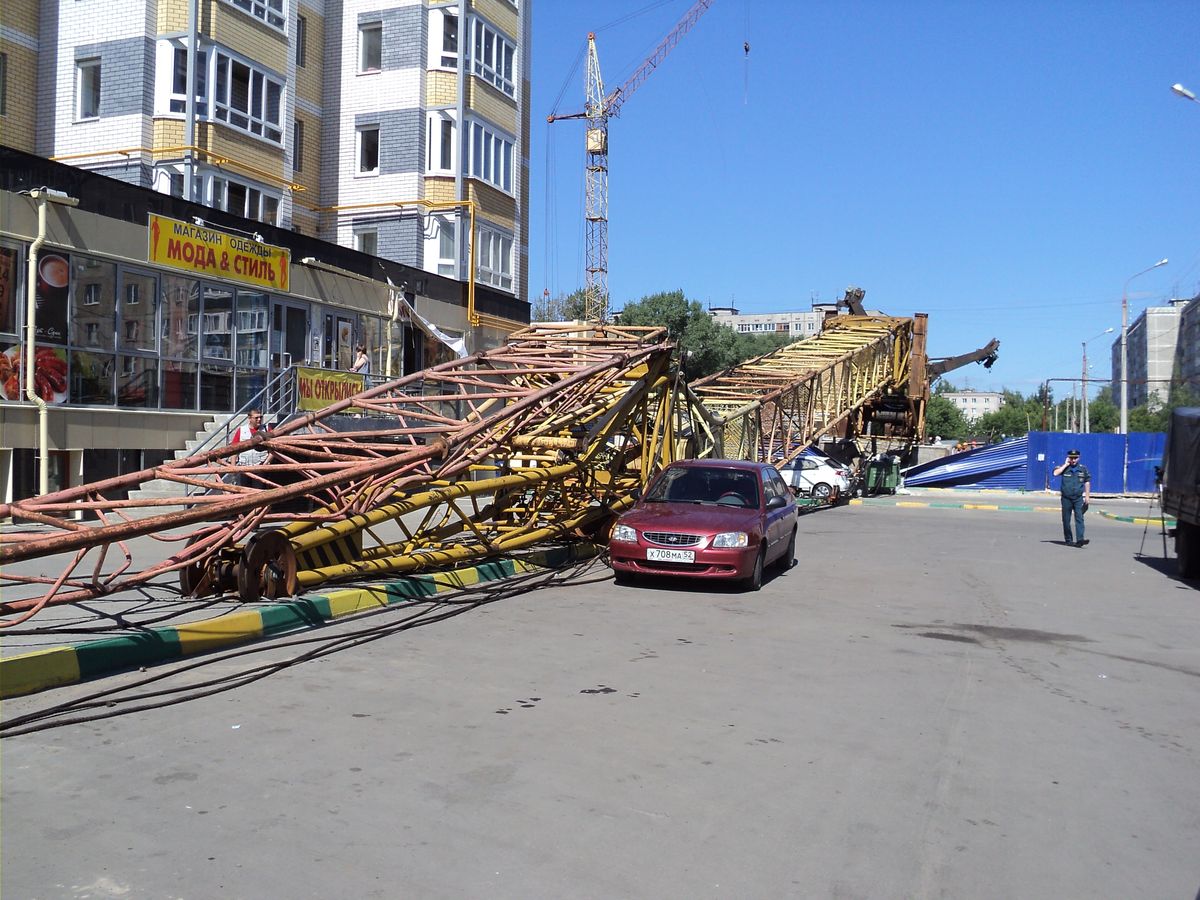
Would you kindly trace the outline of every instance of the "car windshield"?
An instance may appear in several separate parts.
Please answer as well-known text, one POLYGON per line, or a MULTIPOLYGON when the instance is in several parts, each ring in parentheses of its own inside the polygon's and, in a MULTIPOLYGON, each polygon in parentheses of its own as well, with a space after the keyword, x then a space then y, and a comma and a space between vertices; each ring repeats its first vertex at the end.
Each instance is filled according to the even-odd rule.
POLYGON ((759 508, 759 499, 758 480, 753 472, 714 467, 689 467, 668 468, 645 495, 645 502, 673 502, 711 504, 759 508))

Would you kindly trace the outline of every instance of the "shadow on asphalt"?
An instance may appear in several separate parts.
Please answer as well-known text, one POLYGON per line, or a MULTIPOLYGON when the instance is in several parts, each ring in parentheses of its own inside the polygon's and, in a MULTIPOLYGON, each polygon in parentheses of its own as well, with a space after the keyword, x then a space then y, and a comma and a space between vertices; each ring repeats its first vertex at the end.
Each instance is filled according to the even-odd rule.
POLYGON ((1166 576, 1176 583, 1180 588, 1196 590, 1200 590, 1200 579, 1187 580, 1179 577, 1176 560, 1172 558, 1164 558, 1153 556, 1135 556, 1134 560, 1166 576))
MULTIPOLYGON (((646 588, 675 593, 692 594, 723 594, 754 596, 755 592, 747 590, 741 582, 729 579, 673 577, 666 575, 638 575, 627 587, 631 590, 646 588)), ((798 573, 799 567, 795 564, 786 572, 768 570, 764 572, 763 585, 765 587, 780 578, 785 578, 798 573)), ((625 589, 626 585, 613 585, 625 589)))

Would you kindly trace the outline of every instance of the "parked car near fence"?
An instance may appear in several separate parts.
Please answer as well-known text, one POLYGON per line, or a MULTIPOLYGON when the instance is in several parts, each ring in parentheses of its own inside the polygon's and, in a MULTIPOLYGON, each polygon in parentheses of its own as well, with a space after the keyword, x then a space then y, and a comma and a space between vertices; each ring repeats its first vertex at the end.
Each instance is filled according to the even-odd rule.
POLYGON ((850 487, 850 472, 825 455, 809 450, 790 462, 780 467, 780 473, 797 496, 806 496, 821 500, 834 501, 849 495, 850 487))

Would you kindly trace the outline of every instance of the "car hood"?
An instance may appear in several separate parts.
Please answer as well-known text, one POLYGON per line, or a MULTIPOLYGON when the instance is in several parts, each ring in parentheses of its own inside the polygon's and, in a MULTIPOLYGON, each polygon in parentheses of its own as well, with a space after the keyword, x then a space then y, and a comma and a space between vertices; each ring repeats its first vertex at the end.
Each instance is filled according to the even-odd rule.
POLYGON ((680 531, 699 533, 714 533, 726 531, 753 531, 761 521, 761 511, 755 509, 706 504, 662 502, 640 504, 620 518, 621 523, 641 530, 680 531))

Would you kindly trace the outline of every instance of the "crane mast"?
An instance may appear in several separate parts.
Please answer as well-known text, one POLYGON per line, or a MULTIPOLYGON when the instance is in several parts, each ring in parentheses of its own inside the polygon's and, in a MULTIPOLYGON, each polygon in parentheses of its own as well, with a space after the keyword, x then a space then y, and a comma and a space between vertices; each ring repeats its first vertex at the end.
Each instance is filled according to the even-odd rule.
POLYGON ((588 34, 588 55, 586 79, 586 107, 581 113, 547 116, 548 123, 563 119, 586 119, 585 228, 586 259, 585 316, 588 321, 602 323, 608 320, 608 124, 610 117, 617 116, 623 104, 640 86, 715 0, 698 0, 681 18, 655 49, 622 85, 606 95, 599 63, 594 32, 588 34))

